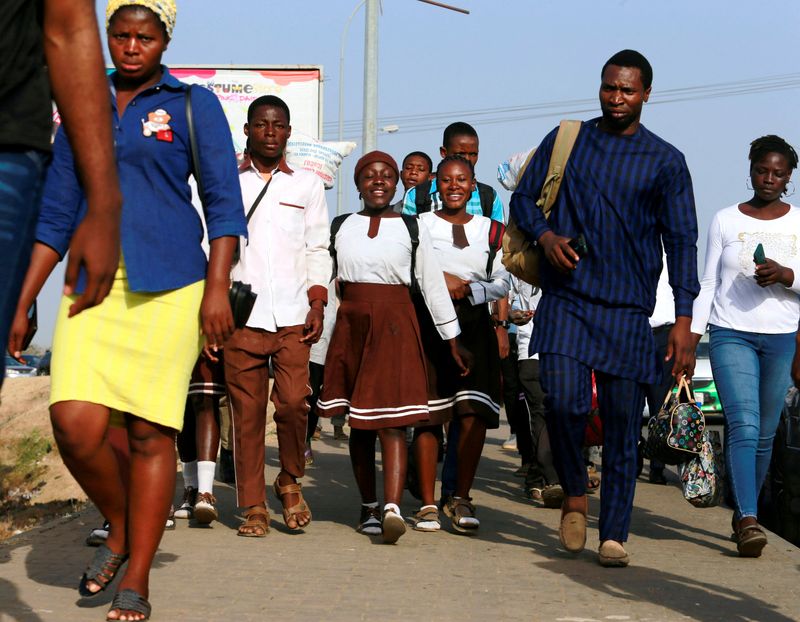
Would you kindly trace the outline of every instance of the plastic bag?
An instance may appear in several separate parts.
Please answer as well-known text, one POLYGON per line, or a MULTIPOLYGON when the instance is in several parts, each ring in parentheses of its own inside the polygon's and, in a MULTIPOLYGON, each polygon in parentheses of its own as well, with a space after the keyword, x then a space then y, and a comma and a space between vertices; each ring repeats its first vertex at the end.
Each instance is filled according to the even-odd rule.
POLYGON ((522 170, 529 159, 530 155, 535 151, 536 147, 532 147, 526 151, 517 153, 513 155, 498 165, 497 179, 506 190, 511 191, 515 190, 522 170))

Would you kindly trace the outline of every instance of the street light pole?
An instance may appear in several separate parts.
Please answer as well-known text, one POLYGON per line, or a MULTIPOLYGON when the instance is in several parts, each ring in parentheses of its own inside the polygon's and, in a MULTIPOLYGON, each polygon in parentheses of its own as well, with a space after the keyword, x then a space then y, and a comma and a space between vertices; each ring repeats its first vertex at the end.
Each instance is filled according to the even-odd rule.
POLYGON ((367 153, 377 148, 377 110, 378 88, 378 32, 379 0, 366 0, 365 48, 364 53, 364 96, 362 142, 362 153, 367 153))
MULTIPOLYGON (((361 6, 366 5, 364 64, 364 94, 362 140, 362 153, 366 153, 377 148, 378 59, 378 24, 380 5, 380 0, 361 0, 348 19, 342 34, 340 53, 339 76, 339 105, 338 140, 343 141, 344 96, 343 79, 346 35, 351 21, 361 6)), ((343 200, 343 186, 340 167, 337 176, 337 200, 336 213, 341 215, 343 200)), ((470 11, 432 0, 418 0, 438 7, 466 14, 470 11)))
MULTIPOLYGON (((344 138, 343 134, 344 104, 344 65, 347 36, 352 19, 366 2, 366 0, 361 0, 356 6, 347 20, 341 36, 339 67, 339 83, 338 88, 339 92, 338 105, 338 141, 342 142, 344 138)), ((342 178, 342 162, 337 173, 337 194, 336 215, 341 214, 344 200, 344 186, 342 178)))

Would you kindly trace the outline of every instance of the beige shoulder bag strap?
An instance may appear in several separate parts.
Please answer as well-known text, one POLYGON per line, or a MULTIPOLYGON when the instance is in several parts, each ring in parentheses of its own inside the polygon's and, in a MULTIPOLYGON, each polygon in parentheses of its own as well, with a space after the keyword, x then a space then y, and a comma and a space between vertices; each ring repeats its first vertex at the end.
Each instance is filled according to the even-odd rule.
POLYGON ((549 163, 548 174, 544 182, 541 194, 537 204, 543 211, 545 218, 548 218, 558 194, 559 189, 563 179, 563 174, 581 127, 581 120, 561 120, 549 163))

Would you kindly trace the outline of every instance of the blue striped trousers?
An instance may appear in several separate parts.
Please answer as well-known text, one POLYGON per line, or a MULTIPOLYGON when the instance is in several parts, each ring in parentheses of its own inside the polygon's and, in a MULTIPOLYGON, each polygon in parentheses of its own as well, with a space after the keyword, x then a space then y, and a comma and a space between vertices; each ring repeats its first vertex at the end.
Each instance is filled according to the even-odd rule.
MULTIPOLYGON (((635 491, 637 447, 645 398, 644 384, 595 370, 599 404, 604 436, 601 489, 601 506, 599 528, 601 542, 606 540, 627 541, 635 491)), ((547 425, 556 469, 566 496, 581 496, 586 494, 587 473, 583 452, 583 445, 588 413, 591 409, 591 368, 577 360, 563 355, 542 353, 540 357, 541 383, 544 391, 547 425)))

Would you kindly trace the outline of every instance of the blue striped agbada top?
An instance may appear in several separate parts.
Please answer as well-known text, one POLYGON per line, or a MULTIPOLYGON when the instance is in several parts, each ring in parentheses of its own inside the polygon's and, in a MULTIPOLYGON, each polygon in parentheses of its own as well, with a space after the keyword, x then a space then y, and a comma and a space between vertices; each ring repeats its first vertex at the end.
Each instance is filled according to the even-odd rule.
POLYGON ((572 238, 584 233, 589 250, 572 273, 565 276, 543 261, 542 299, 537 308, 531 352, 564 354, 600 371, 646 383, 656 382, 661 369, 647 319, 654 309, 657 284, 662 267, 662 249, 666 251, 669 280, 674 296, 676 316, 692 316, 692 302, 699 292, 697 273, 697 224, 690 173, 680 151, 642 126, 631 136, 618 136, 598 129, 599 118, 584 122, 567 165, 563 182, 548 221, 536 205, 547 171, 558 127, 548 134, 537 150, 510 201, 510 212, 516 223, 530 240, 537 240, 547 230, 572 238))

